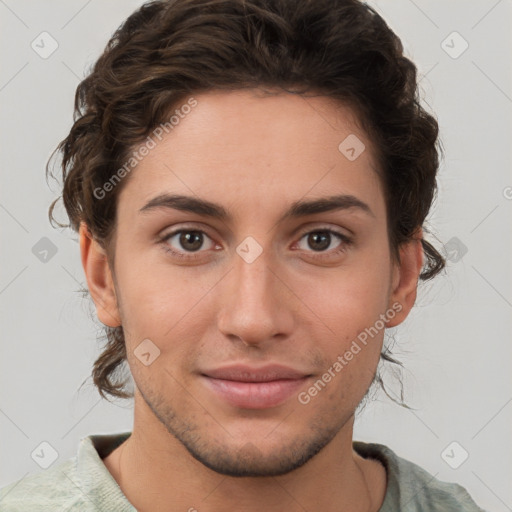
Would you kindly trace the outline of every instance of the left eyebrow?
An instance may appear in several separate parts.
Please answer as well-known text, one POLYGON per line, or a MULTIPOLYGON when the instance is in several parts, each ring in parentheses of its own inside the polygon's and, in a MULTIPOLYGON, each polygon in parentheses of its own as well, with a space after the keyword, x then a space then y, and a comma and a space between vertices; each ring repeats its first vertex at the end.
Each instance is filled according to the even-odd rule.
POLYGON ((298 201, 292 204, 285 214, 281 217, 280 221, 290 218, 296 218, 314 214, 336 210, 357 209, 374 217, 376 216, 368 205, 353 195, 336 195, 312 200, 298 201))
MULTIPOLYGON (((370 207, 365 203, 353 195, 337 195, 311 200, 302 200, 294 202, 279 220, 281 222, 286 219, 293 218, 297 218, 320 213, 337 210, 357 209, 375 218, 375 216, 370 207)), ((224 207, 218 204, 199 198, 191 196, 162 194, 151 200, 140 209, 142 213, 161 208, 185 211, 225 221, 230 219, 230 215, 224 207)))

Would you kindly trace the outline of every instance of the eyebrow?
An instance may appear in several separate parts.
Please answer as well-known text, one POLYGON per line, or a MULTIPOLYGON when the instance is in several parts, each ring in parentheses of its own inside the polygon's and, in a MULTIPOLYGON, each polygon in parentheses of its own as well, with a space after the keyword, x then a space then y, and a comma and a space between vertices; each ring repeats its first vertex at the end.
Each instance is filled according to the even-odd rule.
MULTIPOLYGON (((204 199, 183 195, 176 195, 162 194, 148 201, 140 210, 141 213, 162 209, 174 209, 189 212, 219 220, 226 221, 230 219, 230 215, 226 209, 222 206, 204 199)), ((376 217, 368 205, 353 195, 336 195, 312 200, 300 200, 293 203, 279 220, 279 222, 292 218, 298 218, 314 214, 338 210, 357 209, 373 217, 376 217)))

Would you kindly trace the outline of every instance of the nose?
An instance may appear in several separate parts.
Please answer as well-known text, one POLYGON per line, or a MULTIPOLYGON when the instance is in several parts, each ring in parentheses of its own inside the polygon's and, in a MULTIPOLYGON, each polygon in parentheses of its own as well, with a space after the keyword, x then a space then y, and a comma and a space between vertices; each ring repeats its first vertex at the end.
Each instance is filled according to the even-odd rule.
POLYGON ((218 319, 218 329, 228 338, 241 341, 248 346, 261 346, 276 342, 278 338, 285 338, 289 336, 293 327, 293 316, 292 305, 293 295, 286 283, 286 279, 280 267, 271 260, 267 251, 263 251, 256 260, 249 262, 245 260, 235 252, 233 259, 233 265, 231 270, 223 281, 220 296, 220 303, 218 319))

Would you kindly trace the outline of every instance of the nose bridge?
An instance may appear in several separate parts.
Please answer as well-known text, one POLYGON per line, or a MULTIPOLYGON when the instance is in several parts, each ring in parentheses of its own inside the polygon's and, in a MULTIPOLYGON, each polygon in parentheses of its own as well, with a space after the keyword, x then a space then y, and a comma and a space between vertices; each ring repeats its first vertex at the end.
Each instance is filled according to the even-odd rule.
POLYGON ((291 325, 291 314, 286 307, 286 299, 281 280, 276 275, 276 265, 270 249, 265 249, 254 239, 248 236, 237 248, 233 258, 232 271, 227 275, 228 283, 224 290, 219 321, 219 329, 227 336, 232 335, 237 336, 247 343, 257 343, 262 342, 279 333, 283 334, 287 332, 291 325))
POLYGON ((247 260, 238 254, 234 261, 233 278, 235 288, 239 288, 237 289, 239 304, 265 301, 266 305, 269 306, 269 301, 273 300, 273 295, 272 290, 276 284, 272 282, 275 278, 274 273, 271 268, 270 256, 267 250, 267 254, 261 254, 253 260, 247 260))

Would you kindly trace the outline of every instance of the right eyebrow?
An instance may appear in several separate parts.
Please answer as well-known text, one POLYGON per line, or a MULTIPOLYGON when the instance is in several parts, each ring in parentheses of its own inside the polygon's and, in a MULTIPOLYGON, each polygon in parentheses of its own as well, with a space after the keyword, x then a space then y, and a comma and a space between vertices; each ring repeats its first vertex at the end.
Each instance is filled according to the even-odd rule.
POLYGON ((222 206, 203 199, 196 198, 191 196, 162 194, 152 199, 140 209, 141 213, 157 209, 175 209, 189 212, 222 220, 226 220, 230 217, 228 213, 222 206))

